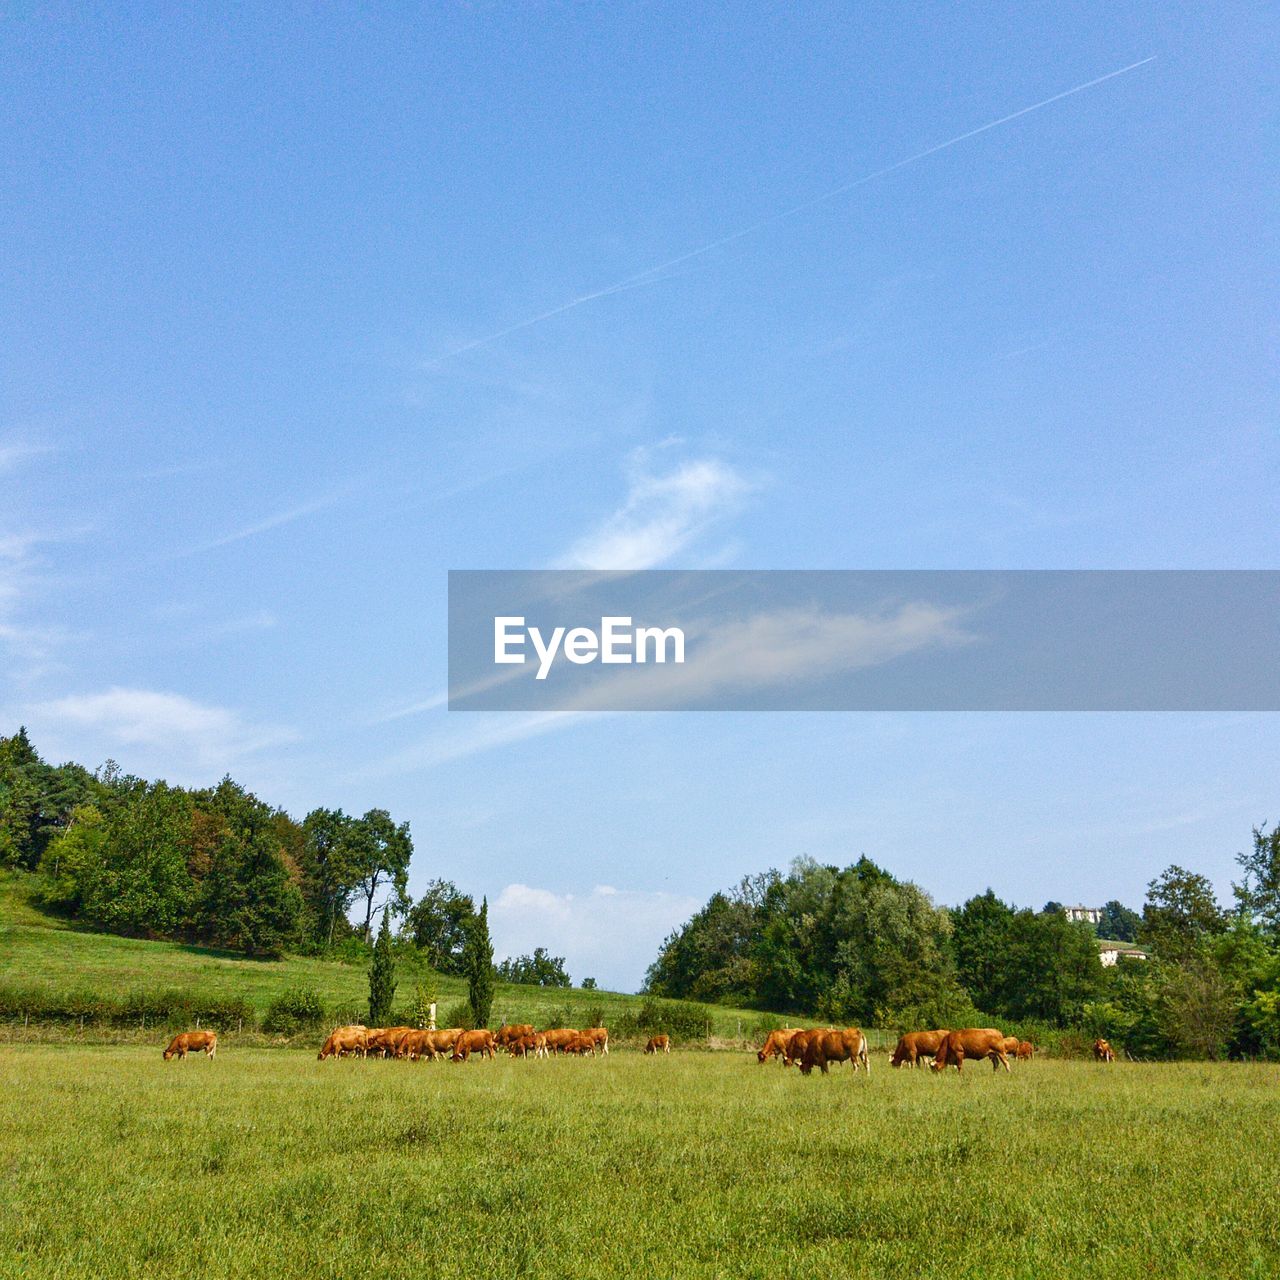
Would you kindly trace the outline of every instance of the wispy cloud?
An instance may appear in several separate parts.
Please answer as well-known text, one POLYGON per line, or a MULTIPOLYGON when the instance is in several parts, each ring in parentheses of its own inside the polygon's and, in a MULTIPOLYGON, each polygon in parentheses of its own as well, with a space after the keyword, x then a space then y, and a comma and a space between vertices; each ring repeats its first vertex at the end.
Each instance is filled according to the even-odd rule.
POLYGON ((288 525, 331 508, 353 497, 358 490, 358 486, 354 485, 326 493, 276 512, 212 539, 174 552, 172 558, 177 559, 214 550, 240 542, 288 525))
POLYGON ((93 758, 107 750, 125 748, 162 754, 169 767, 160 768, 162 774, 184 769, 215 773, 223 771, 248 754, 296 740, 296 734, 284 728, 250 722, 231 709, 202 703, 176 693, 113 686, 102 692, 69 696, 33 705, 26 712, 27 721, 61 742, 74 737, 80 757, 93 758))
MULTIPOLYGON (((8 661, 4 675, 27 682, 46 672, 55 649, 68 639, 69 633, 59 625, 30 620, 34 597, 39 593, 46 547, 78 539, 90 532, 87 525, 58 530, 37 527, 17 528, 10 526, 0 528, 0 651, 8 661)), ((59 451, 55 444, 11 435, 0 442, 0 477, 15 472, 41 457, 59 451)), ((8 515, 18 504, 0 500, 0 511, 8 515)))
POLYGON ((1151 56, 1078 84, 937 143, 855 179, 848 180, 807 199, 603 287, 587 292, 455 347, 430 362, 434 365, 484 346, 590 303, 630 290, 662 282, 673 269, 830 201, 856 189, 914 165, 972 139, 1134 71, 1155 61, 1151 56))
POLYGON ((919 601, 868 612, 834 612, 815 607, 785 608, 717 622, 701 632, 696 626, 686 626, 690 658, 686 665, 646 665, 626 668, 631 679, 626 686, 602 678, 567 706, 571 710, 614 709, 625 706, 669 708, 707 703, 720 697, 788 687, 850 672, 886 665, 906 655, 970 643, 975 637, 962 626, 968 610, 919 601))
POLYGON ((754 485, 727 463, 715 458, 685 460, 662 472, 651 470, 649 450, 639 450, 630 459, 628 492, 622 504, 608 517, 573 544, 555 567, 564 569, 643 570, 665 564, 690 547, 699 538, 737 510, 754 485))
POLYGON ((508 884, 490 906, 490 921, 498 957, 531 953, 538 945, 564 957, 575 982, 592 975, 607 989, 635 990, 663 939, 702 904, 688 895, 620 889, 609 885, 598 885, 585 894, 561 893, 520 883, 508 884))
POLYGON ((30 459, 57 451, 55 445, 16 437, 10 437, 0 442, 0 475, 13 470, 30 459))

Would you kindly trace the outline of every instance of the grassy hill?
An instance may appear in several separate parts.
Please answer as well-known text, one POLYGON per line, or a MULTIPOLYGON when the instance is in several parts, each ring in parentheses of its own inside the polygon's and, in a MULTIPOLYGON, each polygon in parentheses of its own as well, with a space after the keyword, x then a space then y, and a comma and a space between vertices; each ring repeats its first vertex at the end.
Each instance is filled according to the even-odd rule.
MULTIPOLYGON (((41 910, 34 900, 35 878, 20 872, 0 873, 0 983, 59 998, 71 993, 118 998, 141 991, 177 991, 215 1000, 244 999, 260 1020, 275 997, 292 988, 313 988, 329 1009, 360 1008, 368 1001, 366 966, 297 956, 274 961, 253 960, 234 953, 173 942, 132 939, 84 930, 41 910)), ((491 1021, 528 1021, 542 1026, 560 1017, 571 1026, 585 1024, 594 1011, 602 1011, 606 1022, 639 1009, 643 997, 596 990, 538 988, 498 983, 491 1021)), ((714 1036, 736 1039, 754 1034, 767 1014, 703 1004, 714 1036)), ((467 997, 464 980, 436 975, 440 1015, 467 997)), ((397 1007, 406 1004, 424 973, 411 962, 398 964, 397 1007)))

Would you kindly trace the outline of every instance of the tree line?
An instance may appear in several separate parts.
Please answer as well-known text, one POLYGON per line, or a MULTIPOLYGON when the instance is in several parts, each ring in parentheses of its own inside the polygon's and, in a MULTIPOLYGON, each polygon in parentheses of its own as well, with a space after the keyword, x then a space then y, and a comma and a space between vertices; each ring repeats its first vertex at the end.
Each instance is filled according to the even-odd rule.
POLYGON ((388 932, 393 919, 400 923, 393 946, 414 949, 438 973, 466 977, 484 1011, 487 985, 498 979, 549 986, 569 986, 563 960, 538 947, 533 955, 509 958, 493 971, 486 903, 478 906, 450 880, 432 879, 415 902, 407 890, 413 843, 408 822, 395 822, 384 808, 357 815, 319 806, 298 822, 281 808, 270 806, 227 776, 215 787, 188 789, 125 774, 112 761, 93 772, 76 763, 49 765, 37 753, 25 729, 0 739, 0 866, 40 873, 43 905, 100 930, 130 936, 198 942, 265 958, 291 952, 370 956, 379 913, 388 932))
POLYGON ((666 939, 646 976, 646 990, 657 996, 713 1001, 893 1028, 1019 1023, 1104 1035, 1136 1057, 1280 1056, 1280 829, 1263 825, 1254 830, 1252 847, 1236 857, 1242 873, 1230 910, 1219 903, 1207 878, 1174 865, 1151 882, 1141 912, 1109 902, 1098 926, 1070 920, 1057 902, 1039 911, 1018 909, 988 890, 955 908, 939 907, 920 886, 897 879, 865 856, 845 869, 798 858, 784 875, 776 870, 745 878, 732 890, 715 894, 699 912, 666 939), (1150 958, 1102 966, 1098 938, 1140 943, 1150 958))

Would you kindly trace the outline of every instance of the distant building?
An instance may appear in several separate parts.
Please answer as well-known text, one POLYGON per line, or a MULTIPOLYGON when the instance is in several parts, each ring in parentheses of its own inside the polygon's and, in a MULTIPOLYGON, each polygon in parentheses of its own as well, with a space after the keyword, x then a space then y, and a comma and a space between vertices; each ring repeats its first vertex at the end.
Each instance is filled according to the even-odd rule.
POLYGON ((1065 906, 1063 910, 1068 919, 1072 921, 1083 921, 1095 925, 1100 924, 1102 917, 1102 909, 1078 905, 1074 906, 1065 906))
POLYGON ((1108 943, 1100 947, 1099 955, 1101 964, 1105 967, 1113 967, 1122 959, 1145 960, 1149 958, 1146 952, 1136 947, 1108 943))

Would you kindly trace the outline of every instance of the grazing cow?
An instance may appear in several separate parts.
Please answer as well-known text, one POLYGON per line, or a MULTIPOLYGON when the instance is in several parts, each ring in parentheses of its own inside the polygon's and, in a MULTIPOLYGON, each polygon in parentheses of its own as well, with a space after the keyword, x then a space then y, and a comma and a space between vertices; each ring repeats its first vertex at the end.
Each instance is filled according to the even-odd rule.
POLYGON ((670 1053, 671 1049, 670 1042, 670 1037, 665 1034, 650 1037, 643 1051, 647 1054, 670 1053))
POLYGON ((354 1024, 337 1028, 328 1036, 318 1055, 318 1060, 322 1061, 328 1057, 340 1057, 352 1054, 364 1057, 367 1050, 367 1027, 354 1024))
MULTIPOLYGON (((545 1056, 537 1051, 540 1038, 535 1032, 508 1039, 506 1045, 507 1051, 514 1057, 532 1057, 545 1056)), ((543 1041, 544 1051, 545 1053, 545 1041, 543 1041)))
POLYGON ((399 1039, 397 1056, 416 1061, 424 1058, 434 1061, 439 1055, 435 1039, 436 1033, 426 1029, 416 1029, 405 1034, 399 1039))
POLYGON ((366 1056, 379 1057, 395 1057, 399 1040, 406 1034, 415 1029, 407 1026, 369 1029, 366 1033, 366 1056))
POLYGON ((1008 1036, 1004 1038, 1003 1047, 1006 1055, 1016 1056, 1020 1042, 1017 1036, 1008 1036))
POLYGON ((828 1063, 849 1060, 855 1073, 860 1065, 869 1073, 869 1058, 866 1038, 857 1027, 841 1030, 823 1030, 807 1033, 800 1067, 802 1074, 809 1075, 816 1064, 823 1075, 828 1073, 828 1063))
POLYGON ((935 1029, 937 1030, 911 1032, 903 1034, 898 1041, 891 1059, 891 1065, 896 1068, 904 1065, 913 1069, 921 1057, 935 1057, 941 1045, 949 1034, 949 1029, 935 1029))
POLYGON ((1028 1061, 1032 1059, 1035 1049, 1034 1045, 1028 1041, 1020 1041, 1017 1046, 1016 1053, 1017 1060, 1022 1061, 1028 1061))
POLYGON ((181 1033, 175 1036, 163 1053, 163 1059, 167 1061, 176 1056, 183 1061, 189 1051, 203 1051, 209 1059, 214 1059, 217 1047, 217 1035, 213 1031, 201 1031, 181 1033))
POLYGON ((509 1047, 510 1043, 526 1035, 533 1035, 534 1027, 530 1024, 508 1024, 499 1028, 495 1035, 495 1044, 500 1048, 509 1047))
POLYGON ((596 1056, 596 1040, 587 1032, 579 1032, 570 1040, 563 1045, 561 1051, 567 1054, 596 1056))
POLYGON ((962 1072, 962 1065, 966 1056, 973 1058, 988 1057, 991 1061, 995 1072, 1001 1065, 1010 1070, 1005 1048, 1005 1037, 999 1030, 988 1028, 952 1031, 940 1047, 932 1067, 934 1071, 941 1072, 949 1065, 954 1065, 958 1073, 962 1072))
POLYGON ((599 1026, 583 1030, 582 1034, 590 1038, 595 1048, 607 1056, 609 1052, 609 1035, 607 1027, 599 1026))
POLYGON ((547 1049, 558 1054, 565 1051, 565 1046, 578 1037, 580 1033, 577 1029, 562 1028, 548 1030, 544 1033, 547 1049))
POLYGON ((1097 1061, 1110 1063, 1115 1061, 1115 1057, 1114 1052, 1106 1039, 1098 1038, 1093 1045, 1093 1052, 1094 1056, 1097 1061))
POLYGON ((764 1044, 757 1053, 758 1063, 763 1064, 772 1057, 776 1056, 780 1058, 783 1066, 791 1066, 791 1059, 788 1052, 793 1039, 798 1033, 799 1029, 786 1028, 769 1032, 764 1044))
POLYGON ((464 1032, 458 1037, 450 1061, 467 1061, 472 1052, 476 1052, 481 1058, 487 1057, 491 1059, 495 1057, 495 1042, 493 1033, 484 1028, 464 1032))

